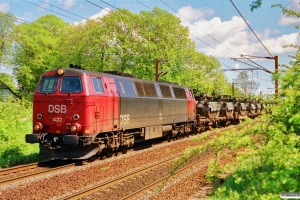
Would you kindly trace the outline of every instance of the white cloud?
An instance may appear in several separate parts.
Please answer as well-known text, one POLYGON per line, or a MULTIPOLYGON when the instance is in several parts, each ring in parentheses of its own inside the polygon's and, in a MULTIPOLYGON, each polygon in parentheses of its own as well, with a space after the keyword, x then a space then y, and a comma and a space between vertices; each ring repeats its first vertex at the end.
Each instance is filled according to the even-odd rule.
POLYGON ((4 3, 0 3, 0 11, 4 13, 9 12, 10 8, 9 4, 5 2, 4 3))
POLYGON ((110 10, 109 8, 104 8, 106 9, 103 9, 98 13, 94 15, 93 14, 90 18, 89 16, 89 19, 94 19, 101 18, 106 15, 107 15, 110 10))
POLYGON ((289 16, 290 17, 285 16, 281 16, 281 17, 278 23, 281 25, 293 25, 295 26, 300 24, 300 19, 295 17, 289 16))
POLYGON ((240 68, 240 64, 236 63, 234 63, 234 69, 239 69, 240 68))
MULTIPOLYGON (((227 58, 240 56, 238 54, 250 55, 269 56, 268 52, 264 48, 262 44, 257 39, 250 30, 242 18, 238 16, 233 16, 229 21, 222 21, 219 17, 215 17, 209 20, 200 17, 192 19, 199 19, 192 24, 186 20, 182 18, 182 24, 189 27, 192 40, 196 42, 198 51, 202 52, 209 55, 213 55, 219 58, 227 58)), ((300 38, 298 33, 293 33, 274 38, 272 38, 272 34, 278 34, 279 30, 273 30, 268 28, 261 32, 255 32, 272 55, 276 55, 290 53, 294 53, 296 49, 290 48, 283 48, 284 45, 293 44, 300 44, 300 38)), ((195 13, 196 10, 190 10, 185 7, 191 13, 195 13)))
POLYGON ((265 45, 268 49, 272 51, 273 54, 280 54, 296 52, 294 48, 283 48, 284 45, 295 44, 293 45, 300 44, 300 40, 299 33, 292 33, 290 34, 286 34, 281 36, 277 38, 274 38, 263 41, 265 45))
POLYGON ((190 21, 192 21, 204 19, 204 17, 214 14, 214 10, 207 8, 200 8, 196 9, 191 7, 192 6, 185 6, 187 7, 180 8, 177 15, 178 17, 182 18, 182 15, 190 21))
MULTIPOLYGON (((282 14, 281 18, 280 18, 278 23, 281 25, 291 25, 295 26, 300 24, 300 19, 295 17, 296 16, 288 16, 290 17, 283 15, 282 14)), ((299 0, 290 0, 289 2, 290 4, 288 5, 288 9, 294 10, 295 11, 300 12, 300 4, 299 0)))
POLYGON ((289 8, 295 10, 296 11, 300 11, 300 4, 299 0, 290 0, 291 4, 290 2, 289 8))
POLYGON ((64 7, 68 9, 69 8, 70 8, 74 5, 76 4, 76 0, 59 0, 59 3, 63 5, 64 5, 64 7))
MULTIPOLYGON (((108 8, 104 8, 106 9, 103 9, 98 13, 94 15, 92 15, 92 16, 87 19, 90 19, 94 20, 100 18, 101 18, 109 13, 110 9, 108 8)), ((83 20, 79 22, 74 22, 74 25, 77 25, 83 23, 83 24, 86 23, 86 19, 83 20)))

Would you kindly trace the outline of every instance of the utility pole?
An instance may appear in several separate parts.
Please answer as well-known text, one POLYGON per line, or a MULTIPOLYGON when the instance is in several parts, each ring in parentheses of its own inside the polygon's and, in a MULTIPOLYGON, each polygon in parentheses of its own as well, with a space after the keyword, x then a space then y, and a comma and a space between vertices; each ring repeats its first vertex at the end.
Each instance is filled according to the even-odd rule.
POLYGON ((156 76, 155 81, 159 81, 159 76, 161 76, 163 75, 159 74, 159 63, 162 62, 166 62, 169 60, 163 59, 156 59, 156 75, 155 73, 156 76))
POLYGON ((232 82, 232 97, 234 97, 234 82, 232 82))
MULTIPOLYGON (((274 57, 275 63, 275 74, 278 74, 278 56, 276 56, 274 57)), ((276 79, 275 82, 275 95, 278 95, 278 79, 276 79)))
POLYGON ((155 81, 158 81, 159 79, 159 73, 158 75, 159 71, 158 73, 159 69, 159 62, 162 60, 160 59, 156 59, 156 77, 155 81))
MULTIPOLYGON (((242 62, 238 60, 239 59, 246 59, 252 62, 254 62, 249 59, 261 58, 270 59, 274 59, 275 61, 275 69, 274 73, 265 68, 261 66, 256 63, 261 69, 268 73, 273 74, 278 74, 278 65, 279 67, 278 60, 278 56, 270 57, 264 57, 256 56, 246 55, 242 55, 241 54, 242 58, 231 58, 234 59, 236 61, 242 62)), ((275 80, 275 95, 278 95, 278 80, 275 80)), ((248 63, 244 63, 244 62, 242 63, 246 64, 248 63)), ((252 70, 256 70, 258 69, 254 69, 252 70)), ((233 71, 232 69, 231 71, 233 71)))

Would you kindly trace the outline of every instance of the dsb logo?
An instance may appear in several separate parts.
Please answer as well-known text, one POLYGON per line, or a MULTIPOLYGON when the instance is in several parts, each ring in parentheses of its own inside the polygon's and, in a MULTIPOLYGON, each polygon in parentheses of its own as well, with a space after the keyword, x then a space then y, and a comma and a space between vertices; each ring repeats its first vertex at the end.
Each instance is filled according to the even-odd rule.
POLYGON ((66 114, 67 110, 66 105, 48 105, 48 113, 62 113, 66 114))

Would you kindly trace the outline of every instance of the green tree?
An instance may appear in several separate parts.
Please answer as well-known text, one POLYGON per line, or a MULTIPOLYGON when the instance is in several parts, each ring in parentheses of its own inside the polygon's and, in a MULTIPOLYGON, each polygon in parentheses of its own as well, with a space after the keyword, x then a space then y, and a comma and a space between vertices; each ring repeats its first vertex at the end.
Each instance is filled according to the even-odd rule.
POLYGON ((70 26, 64 34, 60 45, 60 60, 63 65, 67 66, 71 63, 81 65, 87 69, 98 71, 116 70, 133 74, 140 78, 155 80, 155 65, 156 59, 162 59, 168 61, 159 64, 159 72, 166 72, 166 75, 160 77, 161 80, 174 82, 196 88, 204 92, 210 92, 214 91, 223 92, 228 90, 226 79, 219 62, 215 58, 196 51, 196 45, 189 37, 189 32, 187 28, 182 26, 180 19, 170 13, 155 7, 152 11, 143 11, 138 14, 134 14, 125 9, 110 12, 104 17, 82 23, 75 26, 70 26), (211 80, 214 76, 214 81, 211 80))
MULTIPOLYGON (((260 118, 264 123, 256 125, 246 130, 238 136, 236 132, 228 134, 228 136, 221 139, 221 141, 217 141, 216 146, 222 143, 225 147, 230 149, 231 144, 235 145, 243 141, 249 141, 250 136, 254 139, 252 144, 244 144, 246 149, 243 148, 243 154, 237 158, 238 161, 236 169, 215 192, 213 199, 273 199, 280 198, 278 194, 284 191, 297 192, 300 188, 300 181, 299 172, 300 166, 298 161, 300 157, 300 150, 299 152, 300 142, 299 138, 300 132, 300 94, 299 90, 300 82, 300 48, 296 44, 292 44, 297 50, 294 60, 288 68, 273 78, 280 79, 281 87, 280 93, 276 98, 276 102, 272 108, 272 115, 264 116, 260 118), (233 140, 229 139, 231 136, 233 140)), ((288 9, 281 7, 284 14, 292 16, 299 16, 300 13, 295 11, 290 12, 288 9)), ((215 172, 219 172, 225 169, 216 169, 215 172)))
POLYGON ((44 71, 55 68, 60 64, 57 58, 59 41, 62 39, 60 36, 64 29, 67 25, 63 20, 53 15, 46 15, 41 17, 31 24, 22 24, 17 26, 14 33, 16 41, 16 45, 14 59, 14 74, 16 75, 19 85, 21 94, 30 99, 31 97, 31 93, 35 88, 40 76, 44 71))
POLYGON ((17 88, 14 82, 14 80, 12 76, 8 74, 4 73, 0 73, 0 81, 1 81, 5 84, 16 93, 17 93, 17 88))
POLYGON ((262 4, 262 0, 254 0, 256 1, 252 1, 251 6, 250 4, 251 11, 255 11, 254 10, 259 8, 262 4))
POLYGON ((236 79, 233 79, 233 82, 234 80, 236 86, 243 92, 244 96, 245 97, 249 97, 254 96, 255 93, 259 85, 260 84, 254 81, 255 80, 250 80, 248 75, 247 72, 241 72, 236 79))
POLYGON ((13 39, 12 34, 14 30, 15 26, 14 21, 14 16, 10 14, 0 12, 0 67, 1 69, 1 64, 5 64, 9 63, 9 58, 11 54, 12 45, 14 40, 13 39))

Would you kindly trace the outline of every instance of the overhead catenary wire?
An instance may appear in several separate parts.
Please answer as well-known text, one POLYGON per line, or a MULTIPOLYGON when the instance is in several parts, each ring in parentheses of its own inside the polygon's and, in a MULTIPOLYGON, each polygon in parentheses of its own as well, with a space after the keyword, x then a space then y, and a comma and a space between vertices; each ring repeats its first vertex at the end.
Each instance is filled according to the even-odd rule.
MULTIPOLYGON (((202 42, 212 48, 219 52, 226 57, 229 58, 228 56, 211 45, 204 41, 198 37, 194 35, 190 35, 198 40, 202 42)), ((116 9, 119 9, 114 6, 110 4, 105 2, 106 1, 99 0, 104 3, 105 3, 110 6, 116 9)), ((102 7, 95 4, 87 0, 86 1, 96 6, 105 10, 106 10, 108 9, 102 8, 102 7)), ((221 43, 210 35, 206 33, 206 32, 202 30, 205 33, 210 37, 213 38, 214 41, 217 42, 221 44, 221 43)), ((231 67, 222 62, 220 62, 224 67, 229 68, 234 68, 232 67, 231 67)), ((141 2, 137 0, 137 2, 138 2, 149 9, 150 9, 150 8, 146 6, 146 5, 141 2)), ((197 26, 192 22, 188 20, 190 23, 194 25, 198 28, 200 27, 197 26)), ((180 14, 183 18, 188 19, 186 18, 180 14)), ((228 48, 231 51, 235 53, 235 52, 228 48)), ((54 6, 50 4, 51 6, 56 7, 54 6)), ((44 9, 46 8, 40 7, 44 9)), ((84 17, 78 16, 82 18, 84 17)), ((161 1, 164 3, 166 2, 161 1)), ((59 13, 58 13, 56 14, 61 14, 59 13)), ((26 0, 25 2, 27 2, 26 0)), ((61 10, 63 10, 62 8, 61 10)))
MULTIPOLYGON (((196 36, 192 34, 190 35, 192 36, 204 43, 217 51, 227 57, 229 58, 231 58, 222 52, 216 49, 212 46, 199 38, 196 36)), ((120 9, 110 4, 105 2, 106 1, 100 0, 98 0, 112 7, 117 10, 118 10, 120 9)), ((92 4, 97 7, 104 9, 106 9, 102 7, 87 0, 84 0, 92 4)), ((137 2, 141 3, 142 5, 146 7, 150 10, 152 10, 144 4, 137 0, 137 2)), ((229 67, 231 66, 226 65, 229 67)), ((126 12, 125 14, 127 14, 126 12)))
MULTIPOLYGON (((230 57, 217 49, 203 40, 196 36, 190 33, 191 36, 196 38, 198 40, 210 47, 217 51, 223 55, 228 58, 230 58, 230 57)), ((140 2, 141 1, 135 0, 146 7, 150 10, 151 10, 150 8, 140 2)), ((175 12, 177 13, 174 9, 167 5, 167 6, 175 12)), ((231 67, 227 65, 226 65, 227 67, 231 68, 233 67, 231 67)), ((186 19, 188 19, 184 17, 184 16, 182 17, 186 19)), ((193 22, 188 21, 191 23, 193 22)), ((223 62, 222 64, 224 64, 223 62)))
POLYGON ((152 9, 150 8, 138 0, 136 0, 136 1, 144 6, 150 10, 152 9))
POLYGON ((58 9, 73 15, 79 17, 83 19, 87 19, 86 18, 76 14, 68 11, 64 9, 58 7, 44 1, 40 0, 38 0, 46 4, 58 9))
POLYGON ((116 7, 102 0, 99 0, 102 2, 108 5, 121 12, 127 15, 129 14, 123 12, 123 11, 116 7))
POLYGON ((270 80, 263 78, 258 78, 259 73, 257 73, 257 78, 271 83, 274 84, 274 82, 270 80))
POLYGON ((235 5, 232 0, 230 0, 230 1, 240 15, 243 19, 252 32, 256 37, 262 45, 272 58, 274 57, 272 55, 262 42, 254 31, 246 20, 243 16, 239 10, 235 5))
POLYGON ((241 55, 241 56, 246 58, 247 60, 255 64, 265 71, 265 72, 273 74, 274 73, 264 67, 253 61, 248 58, 245 57, 246 56, 241 55))
POLYGON ((41 8, 52 12, 65 17, 76 21, 80 21, 77 19, 72 18, 60 13, 54 11, 46 8, 33 3, 25 0, 22 0, 25 2, 33 5, 41 8))
POLYGON ((107 9, 100 6, 94 3, 89 1, 90 0, 84 0, 87 2, 95 6, 105 10, 109 12, 111 10, 107 10, 107 9))
POLYGON ((100 0, 102 2, 116 9, 117 10, 119 9, 114 6, 104 1, 100 0))
POLYGON ((195 26, 203 32, 208 36, 213 39, 213 40, 217 42, 228 49, 229 50, 234 53, 236 54, 238 54, 224 45, 219 41, 209 34, 197 26, 196 24, 192 22, 187 18, 181 14, 179 13, 174 9, 162 0, 160 0, 163 4, 164 2, 164 4, 175 12, 179 14, 179 15, 185 19, 190 23, 195 26))
POLYGON ((6 14, 0 13, 1 16, 4 16, 9 17, 9 20, 14 21, 16 21, 20 23, 26 23, 31 24, 31 22, 18 18, 17 17, 6 14), (22 22, 19 22, 20 21, 22 22))

